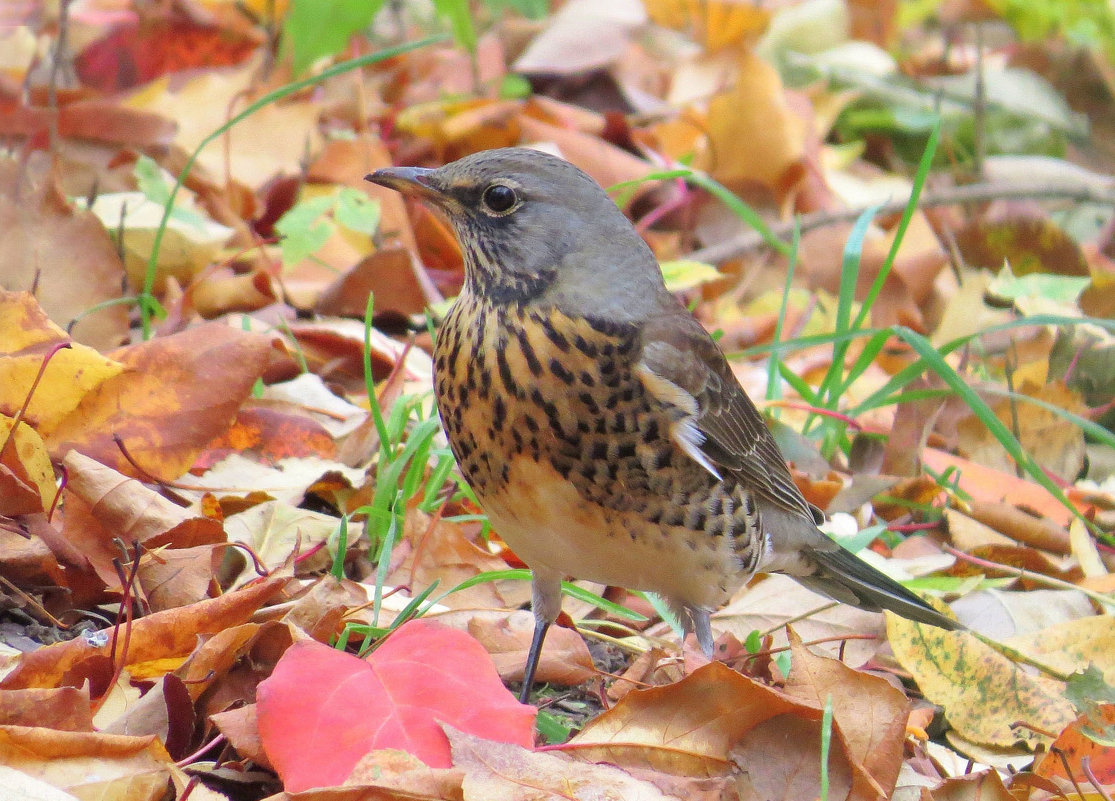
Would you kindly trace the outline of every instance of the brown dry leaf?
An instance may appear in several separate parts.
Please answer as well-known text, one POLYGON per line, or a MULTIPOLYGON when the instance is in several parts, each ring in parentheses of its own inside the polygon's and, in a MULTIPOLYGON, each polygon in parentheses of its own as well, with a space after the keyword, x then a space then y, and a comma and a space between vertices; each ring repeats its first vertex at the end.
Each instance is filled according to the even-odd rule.
MULTIPOLYGON (((676 684, 628 693, 617 705, 588 723, 570 742, 570 753, 579 759, 609 762, 620 766, 647 767, 678 775, 701 777, 725 775, 741 768, 750 779, 750 797, 761 798, 778 787, 777 797, 813 797, 819 790, 820 721, 823 708, 803 702, 714 662, 697 669, 676 684), (782 795, 789 777, 799 795, 782 795)), ((850 755, 839 725, 834 726, 834 758, 848 767, 843 792, 837 789, 829 798, 872 799, 884 793, 850 755)))
POLYGON ((993 768, 982 772, 947 779, 941 784, 933 789, 929 795, 930 801, 1016 801, 1016 797, 1005 788, 999 775, 993 768))
POLYGON ((1072 707, 1064 696, 1064 683, 1041 676, 1030 675, 1019 666, 965 632, 951 632, 911 622, 887 612, 887 635, 896 659, 913 677, 927 699, 943 707, 949 723, 964 738, 980 745, 1009 749, 1021 743, 1030 748, 1049 743, 1051 739, 1039 732, 1059 732, 1076 717, 1072 707), (1014 727, 1019 721, 1029 726, 1014 727))
MULTIPOLYGON (((416 592, 438 580, 440 588, 448 589, 483 572, 506 569, 504 560, 477 545, 465 536, 465 528, 462 524, 443 520, 436 520, 415 508, 409 508, 405 516, 402 542, 408 543, 404 558, 391 570, 386 580, 389 585, 408 585, 416 592)), ((523 598, 515 597, 525 582, 486 582, 445 597, 441 602, 452 608, 504 609, 515 605, 523 598), (510 601, 504 589, 512 593, 510 601)))
POLYGON ((73 343, 63 330, 50 320, 35 298, 29 293, 0 291, 0 339, 3 349, 0 353, 0 413, 13 417, 24 404, 41 370, 42 378, 26 409, 24 420, 42 435, 46 435, 81 402, 85 395, 107 380, 117 375, 124 369, 122 365, 102 355, 90 347, 73 343), (55 350, 45 370, 43 360, 55 350))
POLYGON ((68 541, 76 545, 107 587, 119 589, 119 577, 112 561, 122 556, 115 540, 121 540, 129 546, 135 541, 149 548, 167 545, 183 548, 225 542, 225 535, 219 521, 189 513, 143 484, 73 450, 63 460, 68 472, 64 528, 68 541))
POLYGON ((514 71, 525 74, 564 75, 586 73, 605 68, 619 60, 629 45, 636 30, 646 23, 647 12, 639 0, 612 0, 607 3, 600 3, 595 0, 569 0, 548 18, 546 27, 530 43, 513 65, 514 71))
POLYGON ((78 406, 47 437, 48 446, 59 457, 74 448, 129 475, 135 472, 113 438, 118 437, 143 470, 167 480, 183 475, 207 443, 227 428, 266 366, 271 349, 271 339, 217 323, 195 326, 180 333, 131 346, 113 354, 127 371, 102 383, 83 398, 78 406))
MULTIPOLYGON (((226 164, 234 180, 257 191, 265 182, 298 164, 321 148, 321 135, 318 128, 319 104, 300 99, 268 104, 234 126, 222 141, 211 145, 201 152, 196 166, 202 168, 211 179, 220 180, 226 176, 226 164)), ((197 72, 183 84, 164 76, 146 84, 123 101, 124 106, 161 115, 178 122, 174 143, 188 153, 194 152, 204 139, 226 122, 230 116, 241 111, 266 90, 258 85, 259 67, 254 58, 238 66, 197 72)))
POLYGON ((909 703, 904 694, 881 677, 854 670, 838 660, 816 655, 802 644, 800 637, 791 629, 792 662, 785 689, 788 694, 822 707, 831 697, 834 721, 844 736, 850 753, 885 791, 894 789, 903 758, 903 746, 909 703))
MULTIPOLYGON (((476 617, 469 621, 468 630, 490 654, 501 678, 506 682, 522 681, 524 673, 527 653, 531 642, 534 628, 533 614, 520 611, 494 621, 476 617)), ((544 643, 535 678, 538 683, 552 683, 567 686, 575 686, 586 682, 597 675, 589 650, 582 636, 575 630, 559 626, 551 626, 544 643)))
POLYGON ((734 86, 710 99, 708 107, 707 128, 714 160, 711 170, 712 177, 734 188, 749 182, 757 182, 780 193, 790 189, 796 181, 787 180, 792 170, 800 165, 805 155, 807 123, 789 104, 777 71, 769 64, 749 50, 742 50, 737 58, 734 86), (740 147, 741 137, 746 139, 747 147, 740 147))
POLYGON ((367 606, 369 599, 368 586, 348 579, 338 580, 330 574, 313 581, 308 591, 301 595, 282 619, 283 622, 299 629, 312 638, 321 642, 329 642, 332 637, 340 634, 345 616, 350 609, 367 606))
MULTIPOLYGON (((279 571, 249 587, 186 607, 157 613, 137 619, 131 625, 129 649, 126 655, 126 665, 145 663, 160 659, 182 659, 195 649, 199 635, 211 635, 241 624, 285 587, 290 577, 289 572, 279 571)), ((15 689, 58 687, 77 676, 83 675, 87 666, 98 659, 107 661, 110 645, 95 647, 81 637, 67 642, 46 646, 18 657, 14 669, 0 680, 0 688, 15 689)))
POLYGON ((36 688, 12 690, 0 690, 0 725, 6 726, 37 727, 66 731, 83 732, 93 732, 92 712, 88 688, 60 687, 45 689, 36 688))
POLYGON ((254 698, 257 685, 271 674, 278 660, 294 641, 305 636, 284 622, 270 621, 262 624, 250 623, 229 626, 198 646, 183 664, 175 670, 175 675, 182 680, 195 704, 198 718, 204 718, 213 713, 224 711, 248 699, 254 698))
POLYGON ((254 703, 211 714, 208 718, 226 738, 240 756, 251 760, 264 768, 272 768, 263 748, 259 735, 256 705, 254 703))
POLYGON ((64 542, 58 533, 46 520, 45 515, 24 516, 22 522, 28 534, 8 526, 0 526, 0 572, 8 579, 23 587, 44 587, 55 586, 64 588, 69 592, 75 591, 72 573, 64 573, 58 559, 66 561, 67 566, 72 565, 64 556, 71 556, 80 564, 83 556, 64 542), (57 552, 64 555, 57 557, 53 542, 49 544, 43 537, 62 542, 57 552))
POLYGON ((178 677, 171 674, 164 674, 140 697, 129 697, 112 718, 105 715, 108 703, 99 710, 95 720, 99 731, 110 734, 137 736, 153 735, 163 744, 173 759, 180 759, 188 753, 186 749, 192 738, 197 719, 186 685, 178 677))
MULTIPOLYGON (((742 801, 766 801, 771 798, 786 801, 819 797, 820 784, 819 775, 821 740, 820 722, 782 713, 773 717, 744 735, 732 751, 733 758, 745 772, 739 783, 742 801)), ((860 784, 858 788, 853 784, 857 777, 845 751, 837 748, 830 755, 828 767, 829 799, 876 799, 884 797, 883 793, 860 784)))
MULTIPOLYGON (((1084 433, 1080 427, 1052 411, 1024 401, 1013 401, 1005 398, 992 403, 991 407, 1000 421, 1018 433, 1019 440, 1025 450, 1045 470, 1068 481, 1074 480, 1083 467, 1085 455, 1084 433)), ((962 456, 980 464, 1006 472, 1013 472, 1016 466, 1002 446, 973 413, 957 422, 958 451, 962 456)), ((1070 389, 1060 380, 1039 385, 1026 381, 1016 391, 1077 415, 1088 416, 1089 409, 1078 393, 1070 389)))
POLYGON ((173 782, 179 792, 183 791, 186 779, 154 736, 138 737, 99 733, 65 732, 52 729, 3 726, 0 730, 0 763, 82 798, 125 798, 129 801, 157 801, 164 797, 169 783, 173 782))
POLYGON ((773 647, 786 647, 785 624, 792 620, 795 631, 806 641, 830 640, 814 649, 833 657, 843 653, 843 661, 852 666, 861 666, 877 654, 882 646, 883 619, 879 613, 862 610, 846 604, 835 604, 829 599, 811 591, 788 576, 774 574, 767 576, 738 592, 728 605, 713 615, 713 624, 717 630, 729 631, 742 642, 754 630, 774 632, 773 647), (839 638, 873 633, 880 634, 878 639, 846 639, 841 642, 839 638))
POLYGON ((225 550, 224 543, 203 545, 187 548, 162 548, 155 552, 145 552, 141 558, 137 573, 137 579, 152 611, 158 611, 185 606, 218 595, 221 590, 215 577, 225 550))
MULTIPOLYGON (((76 210, 69 205, 60 187, 57 167, 46 153, 34 151, 23 164, 13 159, 0 159, 0 231, 4 231, 4 246, 0 250, 0 288, 11 290, 35 290, 47 315, 62 325, 67 325, 95 305, 120 298, 123 281, 123 266, 111 239, 98 219, 89 212, 76 210)), ((72 329, 74 340, 102 349, 116 346, 128 336, 128 322, 126 306, 115 304, 83 317, 72 329)))
POLYGON ((371 752, 361 758, 345 782, 345 786, 358 786, 384 788, 398 791, 407 798, 445 799, 449 801, 463 801, 462 782, 465 773, 458 768, 444 769, 430 768, 417 758, 406 752, 393 749, 379 749, 371 752))
POLYGON ((415 256, 415 251, 398 247, 378 250, 360 261, 323 290, 317 301, 316 310, 321 315, 363 318, 368 295, 375 296, 375 315, 390 312, 403 316, 425 313, 426 307, 444 300, 415 256))
POLYGON ((238 412, 232 425, 209 443, 192 468, 195 473, 210 467, 234 452, 270 465, 287 458, 314 457, 331 460, 336 454, 336 446, 333 438, 322 424, 302 410, 291 411, 262 404, 251 398, 238 412))
POLYGON ((462 785, 464 801, 541 801, 554 798, 597 799, 604 801, 667 801, 668 797, 648 782, 635 779, 615 766, 599 764, 578 764, 554 754, 532 752, 519 746, 489 741, 443 725, 451 746, 454 766, 465 773, 462 785))
POLYGON ((1063 275, 1085 276, 1089 274, 1087 263, 1079 244, 1070 235, 1048 218, 1015 214, 1001 218, 976 221, 952 232, 964 262, 974 267, 984 267, 998 272, 1006 262, 1015 276, 1037 273, 1051 273, 1063 275))
POLYGON ((37 432, 25 423, 21 422, 16 427, 13 419, 0 414, 0 514, 8 517, 50 511, 58 492, 53 469, 45 445, 37 432))

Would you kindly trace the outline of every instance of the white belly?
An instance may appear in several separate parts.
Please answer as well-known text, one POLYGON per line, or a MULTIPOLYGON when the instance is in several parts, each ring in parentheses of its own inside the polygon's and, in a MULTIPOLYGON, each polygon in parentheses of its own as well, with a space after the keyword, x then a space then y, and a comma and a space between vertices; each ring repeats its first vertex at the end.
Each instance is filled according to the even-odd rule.
POLYGON ((633 514, 613 512, 587 501, 572 484, 529 458, 519 457, 512 462, 508 487, 497 495, 480 499, 496 531, 523 561, 533 567, 543 567, 577 578, 632 589, 652 591, 682 603, 711 607, 722 605, 747 577, 739 573, 727 539, 681 528, 650 525, 633 514))

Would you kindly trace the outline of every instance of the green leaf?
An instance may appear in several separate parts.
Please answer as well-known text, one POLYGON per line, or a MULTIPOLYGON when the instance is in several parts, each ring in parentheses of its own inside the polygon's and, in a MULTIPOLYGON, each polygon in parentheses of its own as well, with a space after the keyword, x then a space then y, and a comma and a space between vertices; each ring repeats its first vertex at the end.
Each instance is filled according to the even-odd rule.
POLYGON ((438 15, 448 23, 455 41, 470 53, 475 54, 477 50, 477 35, 471 17, 469 5, 467 0, 433 0, 434 7, 438 15))
POLYGON ((284 265, 292 266, 313 253, 325 244, 332 232, 332 225, 320 219, 334 206, 335 196, 322 196, 298 202, 275 223, 275 230, 283 237, 280 243, 284 265))
POLYGON ((358 190, 350 187, 342 187, 337 197, 334 212, 334 219, 343 226, 351 230, 371 236, 377 231, 381 217, 381 206, 378 200, 374 200, 358 190))
POLYGON ((703 262, 688 260, 673 260, 660 263, 660 265, 667 288, 672 292, 678 292, 694 288, 703 284, 718 280, 724 277, 714 266, 703 262))
POLYGON ((551 745, 563 743, 568 739, 572 731, 572 727, 568 726, 562 719, 552 713, 545 710, 539 710, 536 719, 536 729, 546 743, 551 745))
POLYGON ((1073 303, 1091 282, 1091 277, 1059 275, 1044 273, 1031 273, 1015 277, 1009 268, 1003 268, 988 286, 988 292, 996 297, 1012 301, 1022 298, 1039 297, 1062 303, 1073 303))
POLYGON ((318 0, 292 0, 284 27, 284 49, 291 54, 294 74, 301 74, 320 58, 335 55, 343 51, 352 36, 368 27, 374 17, 383 6, 385 0, 332 0, 325 2, 318 0))
MULTIPOLYGON (((136 180, 138 189, 152 202, 165 208, 172 203, 171 183, 158 164, 147 155, 140 155, 133 168, 133 174, 136 180)), ((173 206, 168 217, 203 230, 207 221, 202 215, 189 209, 173 206)))

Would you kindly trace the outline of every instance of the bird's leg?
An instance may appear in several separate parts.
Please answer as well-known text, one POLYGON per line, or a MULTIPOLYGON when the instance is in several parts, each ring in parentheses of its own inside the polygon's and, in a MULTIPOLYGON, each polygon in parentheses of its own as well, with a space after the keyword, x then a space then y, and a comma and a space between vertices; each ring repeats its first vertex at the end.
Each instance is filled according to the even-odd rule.
POLYGON ((560 614, 561 606, 561 575, 548 570, 535 568, 532 571, 532 610, 535 621, 534 633, 528 653, 519 701, 524 704, 528 703, 535 673, 537 668, 546 634, 550 626, 560 614))
POLYGON ((683 626, 683 638, 690 633, 694 633, 704 655, 711 661, 714 657, 714 641, 711 628, 709 611, 701 607, 688 604, 681 606, 678 616, 683 626))

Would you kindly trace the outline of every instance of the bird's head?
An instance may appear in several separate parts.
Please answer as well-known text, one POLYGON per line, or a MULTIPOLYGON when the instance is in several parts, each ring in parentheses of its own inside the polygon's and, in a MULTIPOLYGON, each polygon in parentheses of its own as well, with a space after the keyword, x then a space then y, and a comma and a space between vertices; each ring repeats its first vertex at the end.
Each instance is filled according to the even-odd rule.
POLYGON ((479 152, 436 169, 405 167, 381 169, 367 176, 368 180, 424 200, 442 212, 450 222, 465 254, 466 290, 495 302, 551 306, 579 313, 636 321, 659 308, 666 291, 652 252, 602 188, 584 172, 563 159, 522 147, 479 152))

